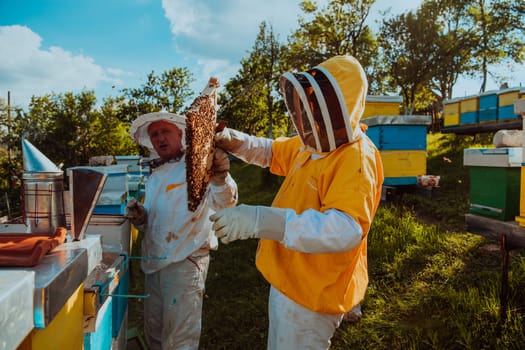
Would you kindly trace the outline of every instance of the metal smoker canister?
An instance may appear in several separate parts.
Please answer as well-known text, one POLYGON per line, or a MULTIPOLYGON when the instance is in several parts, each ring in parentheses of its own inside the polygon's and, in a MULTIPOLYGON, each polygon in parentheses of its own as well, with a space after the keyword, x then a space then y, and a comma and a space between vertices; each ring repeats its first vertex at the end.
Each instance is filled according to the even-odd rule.
POLYGON ((52 236, 58 227, 66 227, 66 223, 63 193, 63 172, 27 172, 23 174, 23 192, 24 214, 24 220, 28 233, 46 233, 52 236))

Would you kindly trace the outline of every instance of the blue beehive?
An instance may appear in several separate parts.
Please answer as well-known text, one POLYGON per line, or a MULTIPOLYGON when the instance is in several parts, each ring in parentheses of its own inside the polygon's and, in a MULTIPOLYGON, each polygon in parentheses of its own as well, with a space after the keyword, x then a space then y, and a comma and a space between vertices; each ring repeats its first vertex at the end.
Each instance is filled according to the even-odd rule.
POLYGON ((493 91, 488 91, 480 94, 479 99, 479 123, 495 121, 498 119, 498 95, 496 90, 491 90, 493 91))
POLYGON ((520 119, 522 117, 514 113, 514 102, 525 94, 525 89, 518 87, 516 88, 511 88, 505 89, 498 91, 498 120, 520 119))
POLYGON ((379 150, 426 150, 427 146, 427 129, 431 122, 431 116, 415 115, 405 115, 401 116, 383 116, 371 117, 361 120, 369 127, 366 133, 371 139, 379 150))
POLYGON ((462 125, 475 124, 479 122, 479 95, 469 96, 465 97, 460 100, 460 124, 462 125))
POLYGON ((383 162, 385 177, 384 184, 393 186, 408 185, 413 185, 417 184, 417 175, 424 175, 426 167, 427 129, 431 122, 431 116, 415 115, 416 116, 402 115, 396 115, 394 116, 379 116, 362 119, 362 122, 368 126, 366 133, 380 151, 383 162))
POLYGON ((109 297, 99 311, 96 330, 92 332, 84 332, 84 350, 110 350, 112 345, 112 337, 113 300, 109 297))

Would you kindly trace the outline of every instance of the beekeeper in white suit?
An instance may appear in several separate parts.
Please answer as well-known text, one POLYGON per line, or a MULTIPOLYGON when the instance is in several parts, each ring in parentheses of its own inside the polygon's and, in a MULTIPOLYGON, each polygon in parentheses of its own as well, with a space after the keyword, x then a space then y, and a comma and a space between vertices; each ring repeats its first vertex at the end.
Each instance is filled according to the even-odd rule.
POLYGON ((212 224, 208 219, 216 210, 234 206, 237 201, 237 185, 228 173, 230 164, 227 154, 220 149, 216 150, 213 165, 214 174, 205 197, 195 212, 188 211, 188 205, 184 143, 185 117, 167 112, 156 112, 140 116, 131 124, 130 133, 136 143, 149 149, 151 157, 157 157, 156 166, 145 185, 145 200, 143 205, 135 201, 129 202, 127 210, 127 218, 144 233, 141 266, 145 276, 145 293, 150 296, 144 302, 144 327, 146 339, 150 349, 198 349, 201 327, 201 317, 205 283, 209 262, 209 251, 217 248, 218 242, 211 228, 212 224))
POLYGON ((380 153, 361 129, 359 122, 364 110, 368 84, 363 69, 357 60, 350 56, 338 56, 327 60, 307 72, 287 73, 280 78, 280 90, 298 135, 294 137, 274 140, 252 136, 227 128, 215 135, 216 143, 222 148, 249 163, 270 168, 270 172, 286 177, 271 207, 242 205, 221 210, 210 217, 217 236, 224 244, 241 239, 260 238, 256 256, 256 266, 270 284, 268 349, 328 349, 333 335, 344 315, 363 299, 368 284, 367 261, 367 235, 380 200, 383 175, 380 153))

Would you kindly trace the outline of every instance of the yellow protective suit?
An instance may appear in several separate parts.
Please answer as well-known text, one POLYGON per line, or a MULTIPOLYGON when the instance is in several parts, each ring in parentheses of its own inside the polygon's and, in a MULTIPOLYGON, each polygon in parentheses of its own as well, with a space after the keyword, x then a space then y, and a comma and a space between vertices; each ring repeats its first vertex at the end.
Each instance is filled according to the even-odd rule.
POLYGON ((350 124, 353 141, 340 146, 328 153, 316 154, 306 150, 299 137, 273 141, 270 168, 272 173, 286 177, 271 206, 294 209, 299 215, 309 208, 323 212, 333 208, 347 214, 355 220, 362 228, 362 240, 357 246, 348 251, 335 253, 309 254, 286 248, 284 244, 273 240, 261 239, 257 250, 256 265, 265 278, 272 286, 297 303, 315 312, 339 314, 347 312, 363 299, 368 284, 367 261, 367 234, 381 198, 381 189, 384 178, 380 154, 370 139, 362 132, 359 123, 364 107, 367 85, 362 69, 354 58, 347 56, 338 56, 320 64, 337 82, 345 102, 350 124))

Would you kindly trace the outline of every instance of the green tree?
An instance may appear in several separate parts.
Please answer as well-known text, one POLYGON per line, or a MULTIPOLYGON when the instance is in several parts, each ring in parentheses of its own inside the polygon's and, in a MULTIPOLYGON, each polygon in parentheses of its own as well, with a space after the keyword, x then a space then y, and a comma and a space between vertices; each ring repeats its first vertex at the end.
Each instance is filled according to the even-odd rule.
POLYGON ((384 62, 384 69, 388 74, 388 84, 391 90, 398 89, 403 98, 403 106, 406 114, 413 114, 415 107, 417 94, 422 92, 424 88, 428 86, 435 66, 439 63, 436 56, 438 50, 437 41, 437 25, 433 17, 421 17, 416 13, 410 11, 384 20, 380 29, 379 41, 384 62))
POLYGON ((525 2, 517 0, 518 1, 507 1, 500 4, 502 8, 502 13, 507 13, 509 19, 510 27, 518 31, 525 32, 525 2))
POLYGON ((64 168, 87 164, 90 157, 100 155, 111 155, 136 153, 137 149, 129 136, 128 130, 129 124, 120 120, 113 99, 108 99, 99 111, 96 107, 96 98, 93 91, 84 91, 77 94, 70 93, 60 94, 50 94, 38 97, 33 96, 29 105, 29 113, 21 113, 13 122, 13 135, 9 141, 13 148, 19 149, 23 138, 27 139, 48 158, 56 164, 63 164, 64 168))
POLYGON ((440 105, 443 99, 452 98, 452 90, 459 77, 463 72, 471 70, 472 48, 476 43, 471 34, 466 28, 467 24, 464 14, 469 3, 468 1, 452 0, 426 0, 417 11, 417 16, 420 17, 434 20, 436 33, 435 39, 436 49, 434 55, 436 63, 433 67, 429 88, 435 93, 440 105))
POLYGON ((480 88, 480 92, 485 92, 490 66, 510 61, 518 63, 523 63, 525 52, 523 45, 523 25, 524 7, 523 0, 476 0, 470 2, 466 15, 470 22, 470 30, 472 34, 477 40, 477 45, 473 47, 472 56, 474 62, 473 71, 482 75, 482 81, 480 88))
POLYGON ((371 81, 370 88, 374 91, 382 90, 382 81, 377 74, 377 42, 373 32, 367 23, 371 8, 376 0, 330 0, 325 7, 320 8, 315 1, 306 0, 299 3, 303 14, 298 21, 298 29, 292 33, 289 42, 289 50, 287 56, 288 64, 295 69, 302 70, 312 67, 331 57, 338 55, 352 55, 360 61, 371 81))
POLYGON ((9 215, 20 212, 20 183, 17 179, 20 174, 21 165, 21 161, 19 145, 15 145, 14 140, 15 131, 13 125, 22 111, 19 107, 14 107, 7 103, 2 99, 0 99, 0 191, 0 216, 9 215))
POLYGON ((286 135, 288 131, 288 121, 284 113, 284 107, 282 99, 278 98, 277 88, 279 76, 282 74, 283 68, 280 64, 284 48, 275 35, 272 27, 265 22, 261 22, 259 29, 259 33, 248 58, 241 60, 241 69, 235 77, 225 84, 225 90, 219 94, 219 103, 221 107, 219 111, 219 118, 225 120, 230 127, 253 134, 272 138, 274 134, 281 135, 286 135))
POLYGON ((96 111, 96 117, 92 122, 90 127, 95 131, 90 146, 90 153, 97 155, 130 155, 139 153, 139 148, 130 137, 129 130, 130 124, 123 121, 120 116, 122 112, 122 103, 121 98, 106 98, 99 111, 96 111))
POLYGON ((50 159, 55 163, 58 163, 64 159, 55 158, 56 154, 54 150, 62 138, 58 140, 52 139, 48 134, 55 129, 55 117, 59 112, 59 106, 58 95, 52 94, 48 94, 43 96, 32 96, 29 105, 29 111, 21 113, 13 124, 13 146, 20 149, 22 140, 25 138, 50 159))
POLYGON ((190 87, 195 79, 187 67, 175 68, 165 71, 158 76, 153 71, 148 74, 146 82, 138 88, 127 88, 123 89, 123 94, 127 102, 122 108, 121 117, 128 122, 132 121, 141 114, 163 110, 175 113, 180 113, 185 105, 194 94, 190 87))

